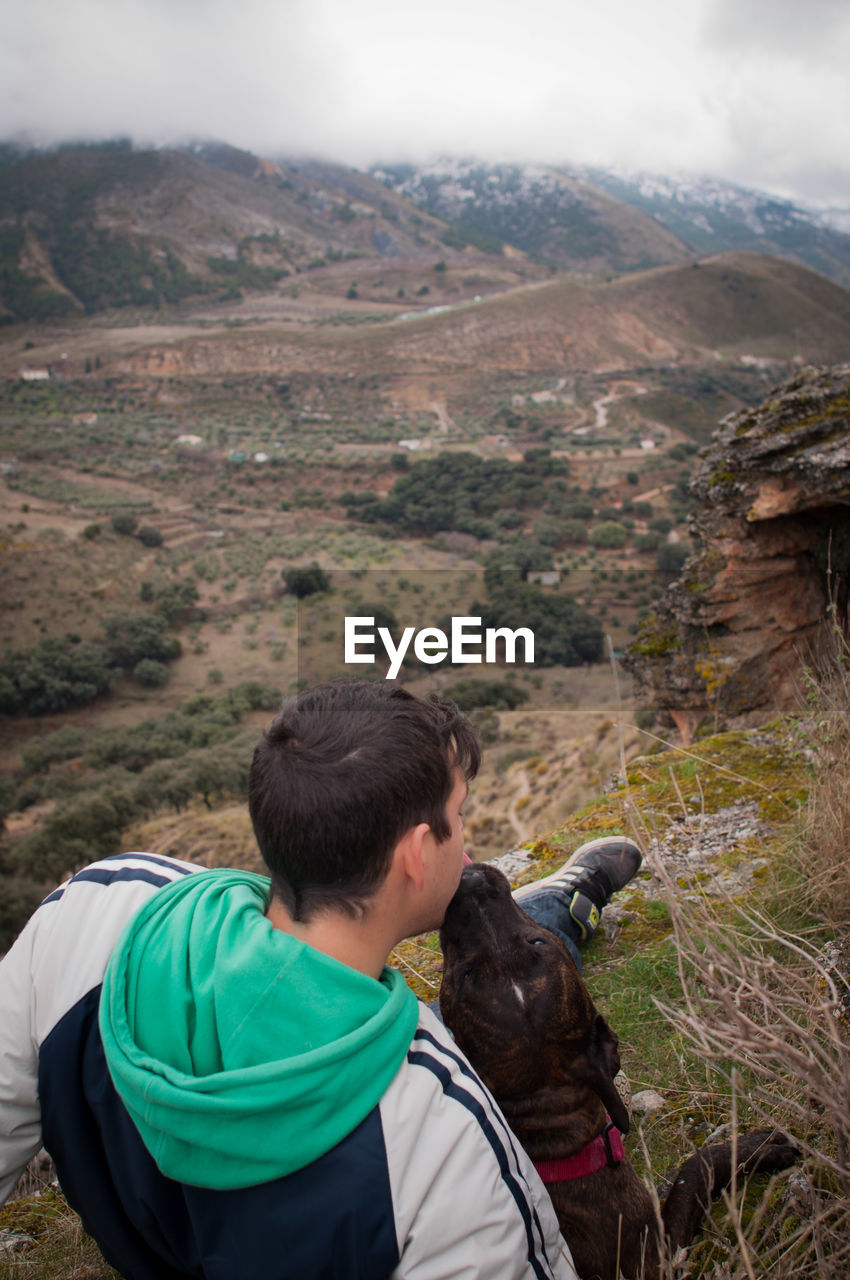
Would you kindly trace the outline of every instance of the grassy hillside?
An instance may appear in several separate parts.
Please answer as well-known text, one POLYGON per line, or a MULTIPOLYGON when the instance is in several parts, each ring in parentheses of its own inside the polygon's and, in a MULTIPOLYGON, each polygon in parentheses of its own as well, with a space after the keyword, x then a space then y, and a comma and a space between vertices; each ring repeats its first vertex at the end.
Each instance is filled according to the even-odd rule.
MULTIPOLYGON (((755 255, 723 255, 685 267, 664 268, 603 283, 564 278, 522 285, 493 277, 489 296, 469 296, 474 283, 459 279, 460 268, 438 272, 430 267, 429 303, 407 313, 399 301, 377 312, 361 298, 349 302, 336 271, 322 270, 299 286, 286 314, 268 315, 189 314, 167 325, 147 323, 42 328, 23 339, 11 333, 0 353, 0 369, 12 374, 25 364, 62 364, 62 375, 80 375, 98 368, 120 378, 219 377, 241 373, 278 374, 282 383, 293 373, 326 373, 355 382, 354 372, 391 379, 398 385, 495 375, 506 369, 556 378, 600 371, 630 373, 692 362, 777 361, 832 362, 846 353, 850 331, 850 294, 806 269, 755 255)), ((422 274, 407 266, 415 281, 422 274)))
POLYGON ((687 333, 724 354, 737 349, 760 355, 796 355, 806 360, 840 361, 846 355, 850 333, 850 295, 845 288, 794 264, 749 253, 727 253, 711 257, 682 270, 660 272, 645 281, 621 280, 612 285, 617 294, 650 313, 664 316, 658 330, 668 334, 687 333))
MULTIPOLYGON (((530 286, 490 299, 480 307, 416 322, 399 338, 393 330, 381 335, 394 356, 412 363, 440 344, 446 361, 531 368, 559 367, 570 371, 609 362, 628 367, 639 363, 660 364, 717 353, 724 357, 747 354, 781 359, 796 356, 804 361, 840 359, 850 340, 850 296, 845 289, 794 265, 747 254, 728 254, 683 267, 668 267, 620 278, 607 284, 562 279, 530 286)), ((368 340, 359 333, 355 341, 368 340)))

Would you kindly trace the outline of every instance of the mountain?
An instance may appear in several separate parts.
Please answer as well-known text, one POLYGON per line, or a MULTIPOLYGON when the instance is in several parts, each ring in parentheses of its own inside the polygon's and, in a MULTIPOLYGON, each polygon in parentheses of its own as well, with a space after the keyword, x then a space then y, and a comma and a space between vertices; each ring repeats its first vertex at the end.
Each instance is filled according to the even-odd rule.
POLYGON ((345 170, 337 168, 323 182, 291 166, 274 163, 222 144, 200 144, 185 150, 136 150, 127 142, 20 154, 7 147, 0 156, 3 178, 0 190, 0 319, 37 320, 125 305, 159 306, 199 294, 233 300, 240 290, 270 290, 290 275, 341 261, 444 254, 444 225, 366 175, 357 175, 355 195, 344 187, 345 170))
POLYGON ((642 210, 673 233, 693 252, 700 255, 728 249, 748 250, 797 261, 846 286, 850 286, 850 223, 846 215, 817 213, 776 197, 713 179, 694 177, 673 178, 647 174, 619 174, 598 169, 584 170, 589 181, 630 206, 642 210))
MULTIPOLYGON (((368 173, 318 160, 265 159, 219 142, 198 142, 181 149, 137 149, 128 141, 24 152, 10 145, 0 146, 0 323, 83 316, 116 307, 165 308, 184 303, 218 317, 224 308, 242 322, 256 312, 260 296, 266 314, 294 308, 294 298, 320 298, 325 317, 344 297, 362 320, 365 304, 389 318, 413 308, 452 306, 540 283, 555 270, 600 283, 657 268, 688 268, 699 256, 745 251, 796 261, 840 283, 850 284, 850 237, 791 205, 724 184, 624 177, 602 172, 445 160, 421 167, 387 166, 368 173)), ((734 310, 728 319, 735 331, 748 329, 734 310)), ((819 287, 811 279, 798 287, 804 294, 819 287)))
POLYGON ((516 165, 490 165, 474 161, 442 159, 421 166, 397 165, 373 169, 372 174, 434 215, 454 221, 470 238, 479 235, 505 240, 560 267, 621 271, 674 263, 727 250, 754 251, 799 262, 842 284, 850 286, 850 234, 827 221, 826 217, 766 194, 706 178, 671 178, 645 174, 620 174, 602 169, 516 165))
POLYGON ((590 184, 577 173, 548 167, 510 164, 492 165, 471 161, 442 159, 426 165, 387 165, 370 171, 393 191, 408 197, 430 213, 454 224, 459 241, 495 248, 505 242, 558 267, 620 272, 685 261, 691 254, 679 238, 642 211, 590 184))

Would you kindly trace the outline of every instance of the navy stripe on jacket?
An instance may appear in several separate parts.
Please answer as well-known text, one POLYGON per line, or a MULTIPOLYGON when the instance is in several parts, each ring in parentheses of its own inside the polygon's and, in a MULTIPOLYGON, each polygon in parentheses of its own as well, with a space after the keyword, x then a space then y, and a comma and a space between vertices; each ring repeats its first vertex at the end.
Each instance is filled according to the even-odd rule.
POLYGON ((175 881, 177 877, 195 873, 195 868, 191 866, 182 866, 169 859, 147 854, 118 854, 109 856, 98 863, 85 868, 63 883, 43 900, 42 906, 58 900, 63 896, 69 885, 87 881, 104 885, 122 881, 140 881, 160 888, 175 881), (127 863, 128 859, 150 863, 162 867, 163 871, 157 874, 144 867, 125 865, 118 867, 106 867, 102 863, 117 862, 127 863))
MULTIPOLYGON (((536 1213, 508 1158, 512 1153, 514 1168, 516 1164, 514 1141, 503 1122, 497 1130, 495 1119, 497 1112, 488 1113, 480 1099, 474 1092, 455 1083, 450 1070, 434 1053, 426 1050, 412 1048, 408 1053, 408 1062, 428 1069, 439 1081, 444 1093, 462 1106, 474 1116, 496 1158, 503 1180, 516 1204, 524 1223, 528 1250, 527 1260, 534 1274, 541 1280, 548 1280, 552 1273, 541 1256, 543 1250, 541 1226, 536 1213)), ((437 1041, 429 1032, 420 1029, 412 1043, 428 1042, 459 1065, 461 1070, 480 1091, 481 1083, 462 1058, 437 1041)))

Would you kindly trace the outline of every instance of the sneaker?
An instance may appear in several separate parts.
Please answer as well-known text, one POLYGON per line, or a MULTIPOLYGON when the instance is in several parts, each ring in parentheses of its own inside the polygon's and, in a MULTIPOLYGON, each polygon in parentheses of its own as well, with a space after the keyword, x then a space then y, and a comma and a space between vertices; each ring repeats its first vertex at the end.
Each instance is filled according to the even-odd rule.
POLYGON ((598 925, 602 910, 614 893, 625 886, 633 877, 641 865, 642 856, 638 847, 633 841, 622 836, 598 838, 581 845, 561 868, 541 879, 524 885, 514 891, 513 896, 520 903, 530 895, 549 888, 562 890, 569 894, 569 912, 580 932, 582 941, 588 941, 598 925))

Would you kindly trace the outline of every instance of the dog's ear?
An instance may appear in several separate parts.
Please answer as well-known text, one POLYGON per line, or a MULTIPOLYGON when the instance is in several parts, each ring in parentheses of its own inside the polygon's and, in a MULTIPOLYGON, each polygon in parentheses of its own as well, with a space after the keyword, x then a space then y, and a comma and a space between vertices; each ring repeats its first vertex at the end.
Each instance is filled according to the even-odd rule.
POLYGON ((620 1070, 619 1044, 618 1039, 603 1016, 594 1010, 589 1036, 588 1055, 611 1081, 620 1070))
POLYGON ((614 1078, 620 1070, 620 1062, 617 1038, 602 1015, 596 1012, 590 1027, 587 1042, 586 1055, 589 1071, 587 1082, 603 1103, 617 1128, 624 1134, 630 1130, 630 1119, 628 1111, 614 1083, 614 1078))

